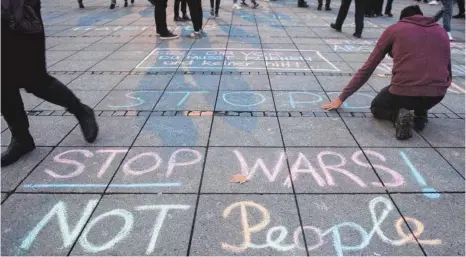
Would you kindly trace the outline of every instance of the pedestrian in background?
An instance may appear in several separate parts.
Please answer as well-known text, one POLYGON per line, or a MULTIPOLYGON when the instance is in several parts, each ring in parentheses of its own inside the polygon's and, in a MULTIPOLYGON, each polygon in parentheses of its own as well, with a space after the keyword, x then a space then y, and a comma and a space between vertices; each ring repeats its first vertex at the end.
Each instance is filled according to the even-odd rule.
POLYGON ((221 0, 210 0, 211 9, 210 13, 211 17, 215 18, 220 16, 219 15, 220 1, 221 0))
POLYGON ((387 0, 387 3, 385 9, 385 15, 390 16, 388 17, 393 17, 393 15, 391 11, 392 11, 392 8, 393 0, 387 0))
POLYGON ((29 123, 20 92, 20 88, 24 88, 30 93, 51 103, 64 107, 77 118, 86 142, 94 142, 98 134, 98 127, 93 110, 89 106, 82 104, 78 98, 61 82, 47 73, 45 46, 45 36, 41 13, 41 0, 26 0, 22 1, 12 0, 2 0, 1 35, 1 112, 11 132, 11 140, 9 146, 1 155, 1 168, 17 162, 21 157, 35 149, 34 139, 29 131, 29 123), (20 15, 25 9, 29 15, 20 15))
POLYGON ((187 5, 186 0, 175 0, 174 5, 174 21, 189 21, 191 20, 187 14, 187 5), (179 14, 180 8, 180 2, 181 4, 181 11, 182 15, 180 18, 179 14))
POLYGON ((149 0, 154 6, 154 16, 156 28, 156 34, 160 36, 160 38, 165 40, 178 38, 179 36, 169 31, 167 26, 166 17, 167 0, 149 0))
MULTIPOLYGON (((352 35, 357 38, 361 38, 362 32, 364 27, 364 23, 365 5, 366 0, 355 0, 355 22, 356 26, 355 33, 352 35)), ((352 0, 342 0, 342 1, 338 14, 336 21, 337 22, 330 24, 331 28, 335 29, 336 31, 341 32, 342 26, 345 20, 349 10, 352 0)), ((371 1, 373 0, 368 0, 371 1)))
MULTIPOLYGON (((327 11, 331 11, 332 9, 330 7, 331 0, 326 0, 325 6, 325 10, 327 11)), ((322 10, 323 0, 318 0, 318 5, 317 10, 322 10)))
POLYGON ((451 18, 458 19, 465 19, 465 0, 457 0, 457 4, 459 9, 459 13, 456 15, 451 18))
POLYGON ((443 18, 443 27, 446 31, 451 42, 452 40, 453 42, 453 38, 451 34, 451 23, 453 4, 453 0, 441 0, 443 7, 434 17, 435 21, 437 21, 443 18))
MULTIPOLYGON (((116 0, 111 0, 111 2, 110 9, 114 9, 116 5, 116 0)), ((128 0, 125 0, 124 3, 124 7, 128 7, 128 0)), ((131 0, 132 5, 134 2, 134 0, 131 0)))
POLYGON ((200 0, 187 0, 187 2, 190 12, 193 26, 194 32, 188 35, 189 38, 198 39, 202 37, 203 14, 202 7, 202 1, 200 0))

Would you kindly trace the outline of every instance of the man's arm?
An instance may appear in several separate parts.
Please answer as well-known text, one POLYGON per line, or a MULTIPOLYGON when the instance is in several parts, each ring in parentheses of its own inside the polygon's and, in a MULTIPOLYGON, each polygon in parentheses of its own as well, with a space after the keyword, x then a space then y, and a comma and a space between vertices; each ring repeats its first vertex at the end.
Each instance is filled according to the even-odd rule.
POLYGON ((376 45, 374 49, 368 59, 365 63, 357 72, 349 83, 343 90, 339 97, 340 101, 343 102, 350 96, 363 86, 386 55, 386 54, 390 52, 393 44, 393 38, 392 33, 390 28, 387 28, 381 36, 376 45))

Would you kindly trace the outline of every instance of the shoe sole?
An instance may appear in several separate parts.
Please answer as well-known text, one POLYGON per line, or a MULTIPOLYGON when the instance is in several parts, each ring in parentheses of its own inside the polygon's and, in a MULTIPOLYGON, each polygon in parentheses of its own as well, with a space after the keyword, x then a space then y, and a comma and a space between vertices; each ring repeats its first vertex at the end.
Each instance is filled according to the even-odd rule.
POLYGON ((396 138, 400 140, 404 140, 408 139, 412 137, 412 125, 413 119, 411 115, 408 110, 404 109, 400 109, 400 110, 397 116, 396 125, 395 123, 396 129, 396 138))

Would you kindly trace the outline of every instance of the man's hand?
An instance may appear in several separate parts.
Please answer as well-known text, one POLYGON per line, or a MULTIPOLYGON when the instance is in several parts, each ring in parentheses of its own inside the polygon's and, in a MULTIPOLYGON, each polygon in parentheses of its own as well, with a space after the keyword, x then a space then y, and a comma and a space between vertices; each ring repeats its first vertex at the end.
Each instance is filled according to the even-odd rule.
POLYGON ((343 102, 338 98, 334 100, 329 103, 322 105, 321 108, 326 110, 328 111, 335 110, 339 108, 343 102))

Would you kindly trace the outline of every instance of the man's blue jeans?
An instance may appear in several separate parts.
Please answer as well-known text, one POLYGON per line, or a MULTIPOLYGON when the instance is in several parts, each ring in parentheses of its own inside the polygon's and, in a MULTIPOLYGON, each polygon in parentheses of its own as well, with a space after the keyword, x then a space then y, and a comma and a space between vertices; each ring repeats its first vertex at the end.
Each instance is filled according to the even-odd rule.
POLYGON ((436 21, 440 20, 443 16, 443 26, 446 31, 449 32, 451 31, 451 25, 450 27, 452 15, 453 3, 454 0, 440 0, 443 5, 443 7, 434 17, 436 21))

